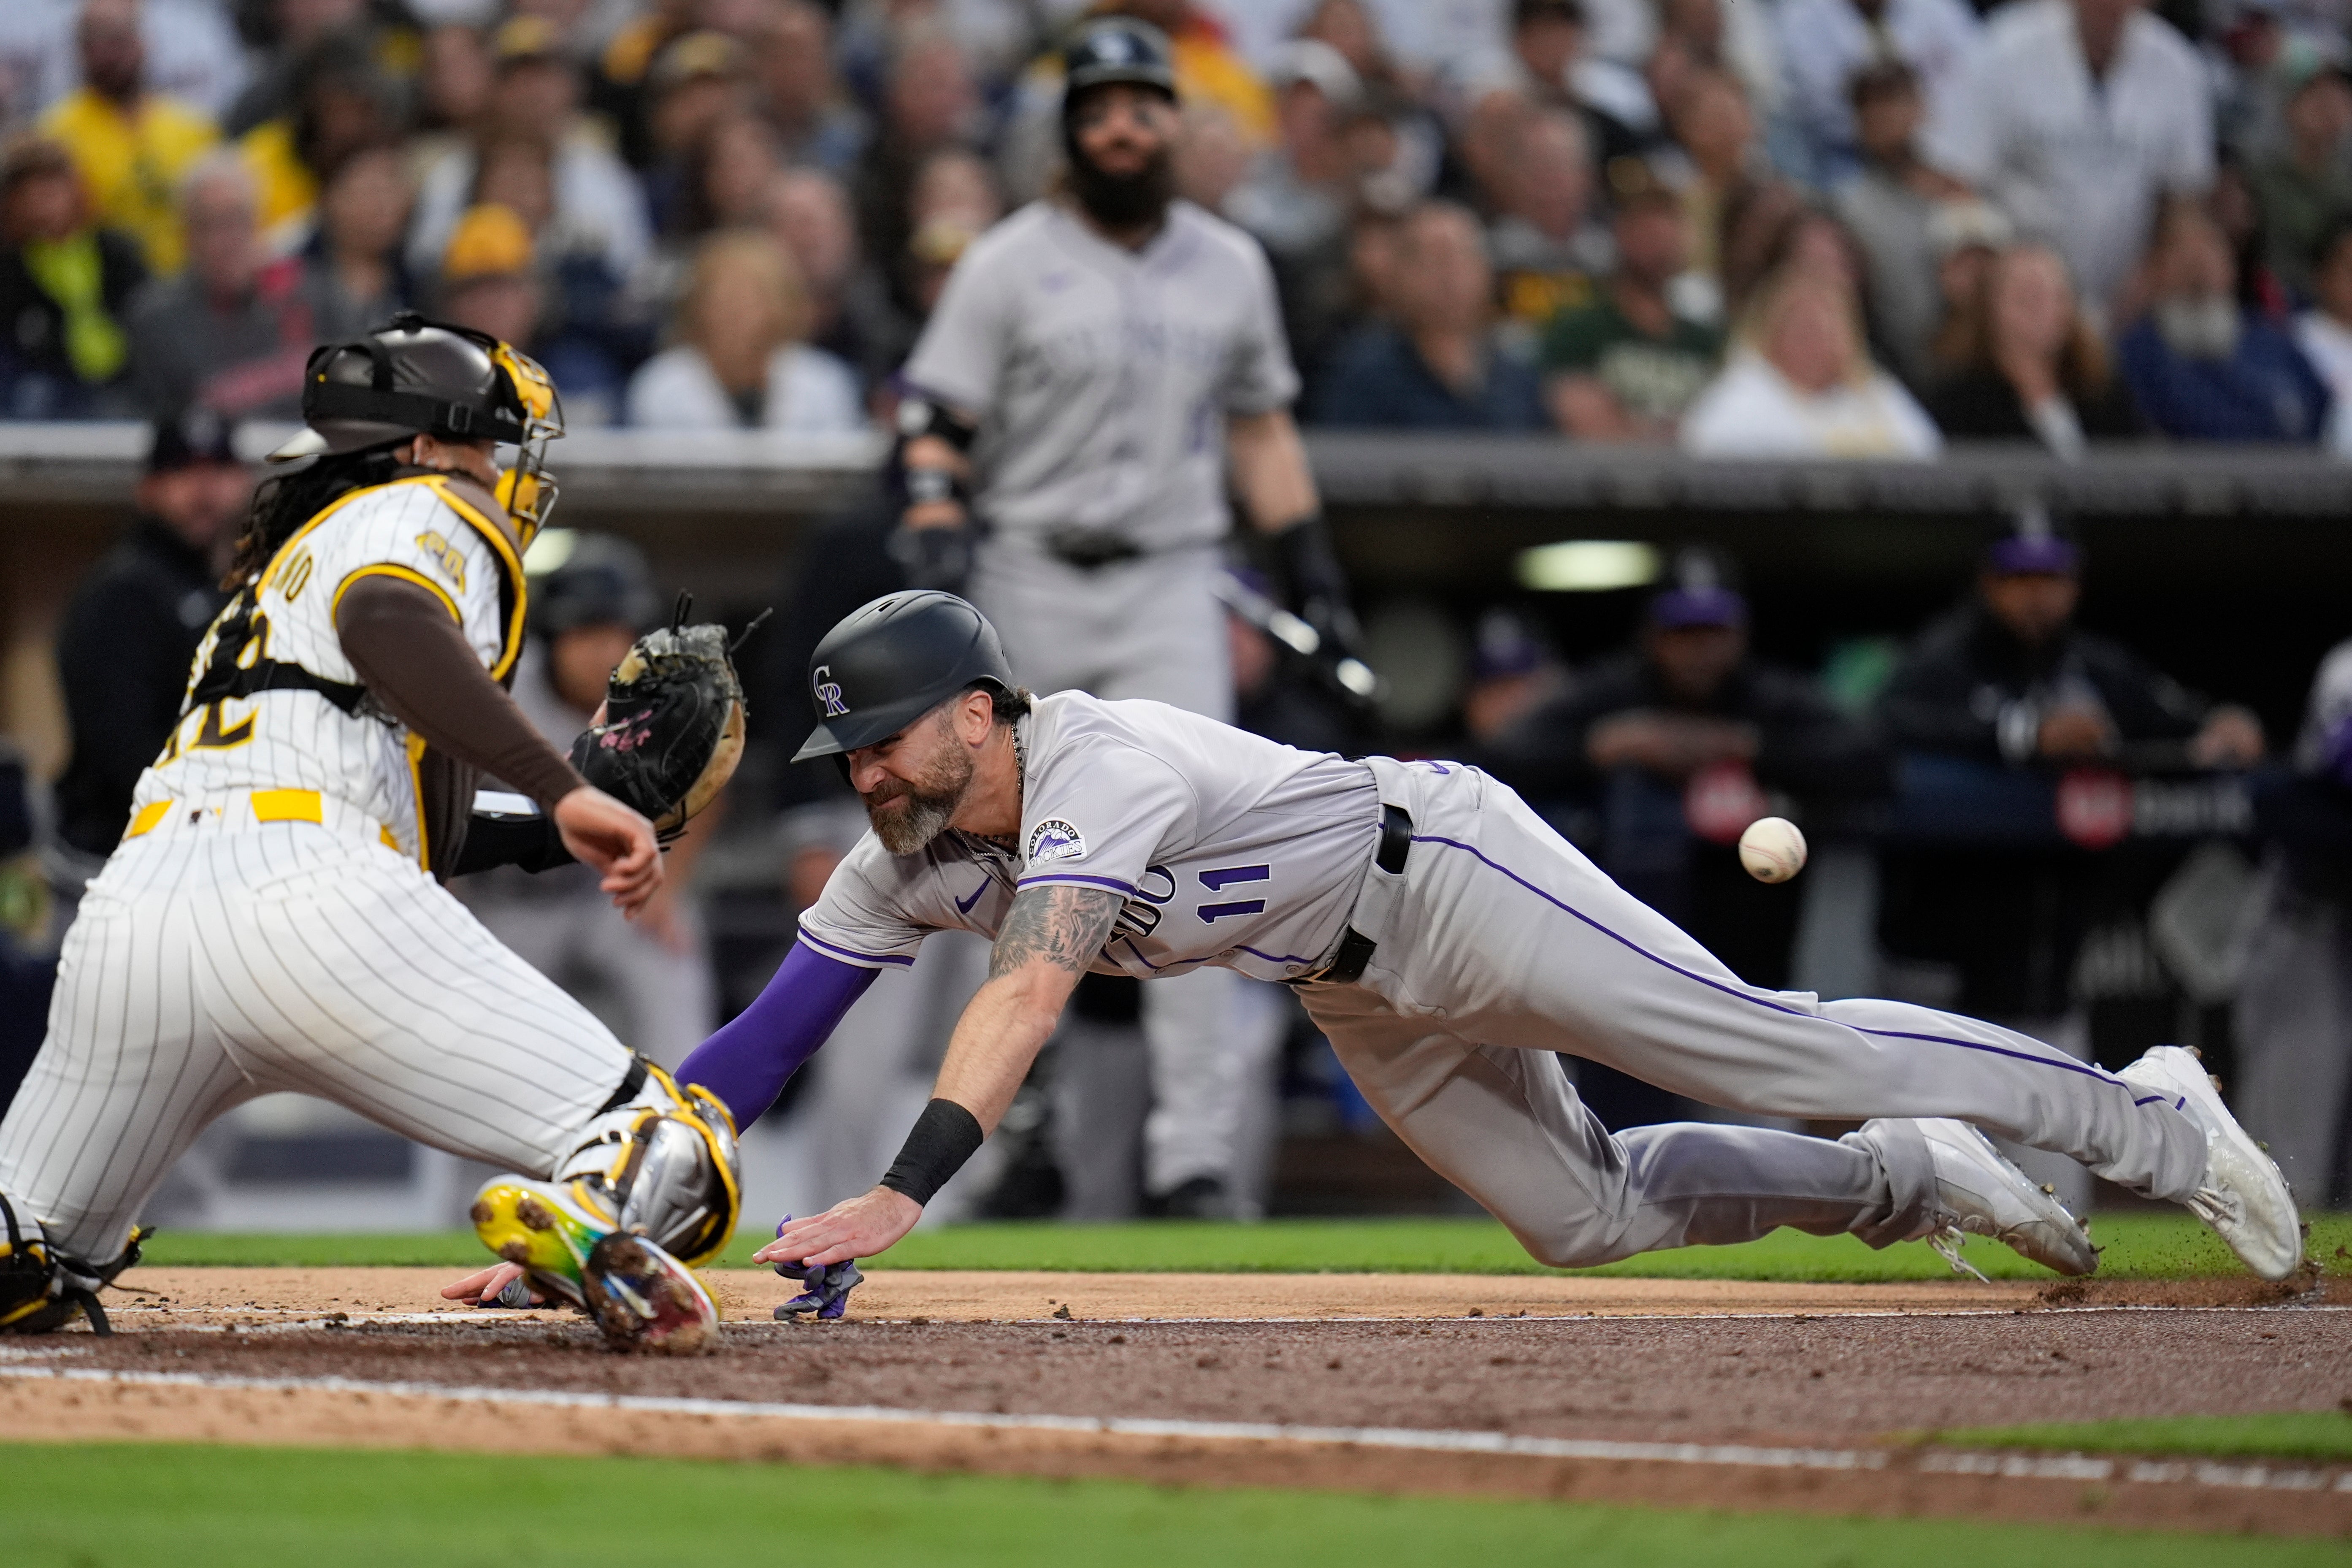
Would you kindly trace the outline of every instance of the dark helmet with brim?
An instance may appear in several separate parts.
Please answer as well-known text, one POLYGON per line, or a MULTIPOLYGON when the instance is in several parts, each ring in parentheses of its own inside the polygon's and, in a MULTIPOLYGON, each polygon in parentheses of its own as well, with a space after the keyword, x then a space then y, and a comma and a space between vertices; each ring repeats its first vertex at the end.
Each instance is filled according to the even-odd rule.
POLYGON ((795 763, 854 751, 888 739, 942 701, 979 686, 1002 694, 1014 689, 1013 676, 995 629, 975 607, 959 596, 937 591, 908 591, 875 599, 841 621, 821 640, 811 658, 807 690, 818 723, 793 758, 795 763))
POLYGON ((1171 46, 1166 34, 1153 25, 1133 17, 1113 16, 1087 23, 1070 38, 1063 51, 1066 109, 1087 89, 1117 82, 1153 87, 1174 100, 1179 95, 1171 46))

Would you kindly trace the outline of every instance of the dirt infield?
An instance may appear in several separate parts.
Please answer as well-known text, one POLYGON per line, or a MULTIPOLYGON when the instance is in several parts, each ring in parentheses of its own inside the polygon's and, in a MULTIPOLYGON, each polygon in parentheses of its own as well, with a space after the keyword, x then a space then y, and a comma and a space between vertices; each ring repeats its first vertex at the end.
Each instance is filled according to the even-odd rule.
POLYGON ((1910 1441, 1921 1429, 2042 1421, 2333 1408, 2352 1398, 2352 1293, 2343 1284, 2293 1299, 2249 1281, 2051 1290, 1966 1283, 1851 1287, 1478 1277, 884 1274, 858 1294, 856 1319, 826 1327, 769 1319, 786 1287, 764 1271, 712 1274, 730 1322, 720 1350, 693 1361, 612 1354, 576 1317, 445 1310, 436 1270, 154 1269, 117 1300, 117 1338, 73 1334, 0 1344, 0 1432, 28 1436, 173 1436, 215 1440, 752 1457, 1169 1480, 1631 1499, 1673 1503, 2126 1521, 2211 1530, 2352 1533, 2352 1470, 1962 1455, 1910 1441))
MULTIPOLYGON (((2248 1306, 2331 1300, 2352 1305, 2352 1278, 2328 1281, 2333 1297, 2313 1297, 2243 1277, 2192 1281, 2109 1280, 1988 1283, 1959 1279, 1856 1285, 1591 1277, 1360 1274, 1055 1273, 1033 1271, 886 1270, 875 1272, 853 1297, 853 1316, 860 1321, 1011 1321, 1046 1318, 1064 1309, 1084 1319, 1343 1319, 1696 1314, 1977 1311, 2064 1306, 2248 1306)), ((125 1326, 159 1327, 344 1312, 407 1313, 452 1310, 437 1293, 459 1270, 420 1268, 143 1268, 108 1300, 125 1326)), ((797 1289, 764 1268, 713 1270, 704 1275, 730 1321, 763 1320, 797 1289)))

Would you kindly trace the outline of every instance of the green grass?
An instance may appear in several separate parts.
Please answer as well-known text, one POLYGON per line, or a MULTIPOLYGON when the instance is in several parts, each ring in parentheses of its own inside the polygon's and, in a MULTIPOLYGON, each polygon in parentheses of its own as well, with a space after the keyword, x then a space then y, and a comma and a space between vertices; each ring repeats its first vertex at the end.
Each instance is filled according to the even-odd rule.
MULTIPOLYGON (((922 1230, 871 1261, 873 1267, 926 1269, 1038 1269, 1101 1272, 1411 1272, 1527 1275, 1552 1273, 1532 1261, 1500 1226, 1487 1219, 1398 1219, 1391 1220, 1284 1220, 1248 1225, 1200 1222, 1080 1226, 1026 1221, 922 1230)), ((1951 1278, 1948 1266, 1923 1245, 1904 1245, 1875 1252, 1848 1237, 1820 1238, 1783 1230, 1742 1247, 1678 1248, 1580 1272, 1605 1276, 1769 1281, 1877 1281, 1951 1278)), ((473 1266, 486 1260, 478 1242, 465 1232, 400 1236, 252 1236, 165 1232, 149 1243, 145 1257, 153 1264, 303 1267, 363 1265, 473 1266)), ((2131 1213, 2099 1215, 2093 1232, 2105 1247, 2101 1276, 2127 1279, 2198 1278, 2243 1272, 2216 1237, 2186 1215, 2131 1213)), ((2046 1279, 2052 1277, 1994 1243, 1978 1238, 1966 1250, 1970 1261, 1992 1278, 2046 1279)), ((2336 1251, 2352 1245, 2352 1215, 2315 1220, 2311 1250, 2335 1271, 2352 1268, 2336 1251)), ((765 1227, 746 1224, 723 1262, 741 1267, 765 1237, 765 1227)))
POLYGON ((675 1460, 315 1451, 158 1445, 24 1446, 0 1448, 0 1506, 11 1568, 248 1568, 253 1564, 331 1563, 343 1568, 449 1563, 638 1568, 648 1563, 854 1563, 864 1568, 1075 1568, 1131 1563, 1176 1568, 1265 1564, 1313 1568, 1410 1562, 1646 1568, 1717 1562, 1754 1568, 1904 1563, 1906 1568, 2253 1568, 2345 1563, 2340 1542, 2158 1535, 2063 1527, 1730 1514, 1545 1502, 1157 1488, 1125 1481, 1061 1481, 675 1460))
POLYGON ((2315 1462, 2352 1462, 2352 1412, 2286 1412, 2233 1416, 2198 1415, 1948 1430, 1933 1434, 1933 1441, 1952 1446, 2020 1447, 2069 1451, 2304 1460, 2315 1462))

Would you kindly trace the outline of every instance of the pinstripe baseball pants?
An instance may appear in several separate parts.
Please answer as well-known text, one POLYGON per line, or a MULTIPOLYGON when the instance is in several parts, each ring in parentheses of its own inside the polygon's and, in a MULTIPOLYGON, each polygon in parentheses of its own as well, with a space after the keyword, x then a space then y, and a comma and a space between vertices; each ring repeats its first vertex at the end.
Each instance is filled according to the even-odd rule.
POLYGON ((1402 874, 1370 868, 1349 924, 1378 943, 1360 982, 1301 987, 1301 1000, 1370 1103, 1422 1158, 1502 1220, 1538 1260, 1561 1267, 1596 1264, 1655 1248, 1743 1241, 1781 1226, 1888 1244, 1919 1229, 1934 1189, 1926 1145, 1895 1121, 1832 1142, 1758 1128, 1682 1122, 1611 1133, 1581 1105, 1554 1051, 1601 1062, 1701 1102, 1763 1114, 1821 1118, 1957 1118, 2018 1142, 2066 1155, 2137 1192, 2179 1201, 2196 1188, 2207 1163, 2202 1132, 2169 1104, 2041 1042, 1984 1022, 1889 1000, 1832 1000, 1748 987, 1689 936, 1612 882, 1506 787, 1471 768, 1371 759, 1383 799, 1412 816, 1414 837, 1402 874))
POLYGON ((304 822, 233 826, 212 820, 125 843, 89 887, 65 942, 44 1045, 0 1130, 0 1188, 47 1226, 52 1242, 70 1256, 100 1261, 120 1254, 145 1201, 203 1128, 236 1105, 270 1091, 296 1091, 332 1100, 427 1145, 529 1174, 546 1175, 625 1076, 627 1050, 581 1005, 506 949, 413 861, 387 847, 304 822))

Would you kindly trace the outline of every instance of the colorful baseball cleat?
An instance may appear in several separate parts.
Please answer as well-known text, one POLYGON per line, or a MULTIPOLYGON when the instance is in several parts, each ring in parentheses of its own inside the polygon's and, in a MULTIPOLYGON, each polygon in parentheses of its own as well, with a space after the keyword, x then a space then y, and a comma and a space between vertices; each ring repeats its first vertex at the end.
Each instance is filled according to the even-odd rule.
POLYGON ((652 1241, 625 1232, 606 1236, 592 1248, 583 1272, 588 1305, 608 1343, 616 1348, 651 1350, 675 1354, 698 1354, 716 1346, 720 1317, 714 1302, 689 1268, 652 1241))
POLYGON ((2277 1167, 2231 1115, 2195 1050, 2158 1046, 2116 1076, 2141 1089, 2162 1097, 2204 1131, 2209 1165, 2197 1191, 2184 1201, 2185 1206, 2211 1227, 2252 1271, 2273 1282, 2288 1279, 2303 1262, 2303 1235, 2293 1195, 2277 1167))
POLYGON ((573 1184, 509 1175, 495 1179, 480 1189, 469 1213, 478 1237, 498 1258, 522 1266, 529 1284, 544 1297, 559 1297, 586 1310, 590 1305, 583 1280, 587 1261, 595 1246, 618 1227, 615 1217, 577 1194, 573 1184))
POLYGON ((479 1191, 470 1214, 478 1234, 493 1254, 523 1267, 534 1289, 593 1310, 584 1276, 589 1258, 598 1242, 618 1231, 650 1238, 686 1268, 705 1263, 723 1250, 732 1233, 740 1205, 738 1153, 731 1118, 723 1104, 697 1084, 680 1087, 660 1068, 644 1062, 628 1081, 632 1098, 592 1119, 549 1180, 512 1174, 495 1178, 479 1191))
POLYGON ((2049 1193, 2034 1184, 1973 1125, 1954 1120, 1931 1118, 1913 1121, 1928 1144, 1933 1163, 1938 1205, 1947 1216, 1944 1224, 1926 1239, 1958 1271, 1984 1277, 1958 1256, 1963 1233, 1997 1238, 2028 1259, 2068 1277, 2089 1275, 2097 1268, 2097 1255, 2084 1226, 2049 1193))

